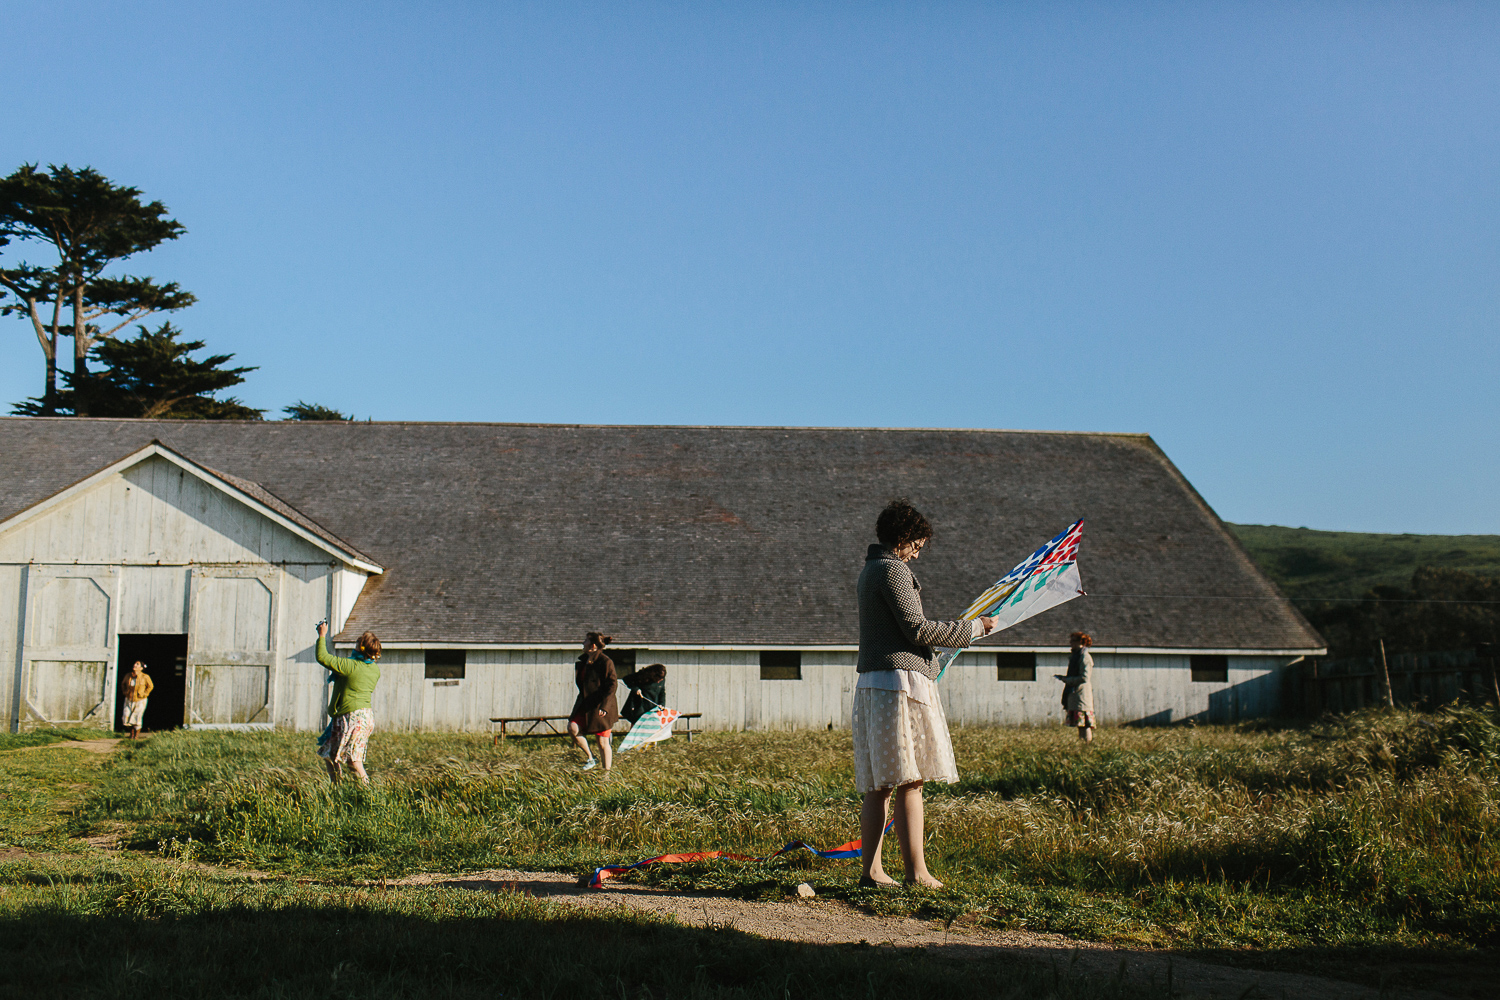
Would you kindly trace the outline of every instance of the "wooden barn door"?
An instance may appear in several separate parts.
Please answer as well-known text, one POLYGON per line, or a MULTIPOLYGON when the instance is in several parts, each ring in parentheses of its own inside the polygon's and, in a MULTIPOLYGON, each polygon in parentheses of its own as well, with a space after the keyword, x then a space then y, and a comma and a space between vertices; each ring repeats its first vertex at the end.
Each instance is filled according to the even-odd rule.
POLYGON ((60 566, 35 564, 28 566, 22 664, 23 722, 27 724, 112 726, 119 605, 119 569, 112 566, 60 566))
POLYGON ((279 566, 199 566, 193 568, 189 602, 186 716, 184 722, 195 727, 271 727, 276 675, 281 572, 279 566))

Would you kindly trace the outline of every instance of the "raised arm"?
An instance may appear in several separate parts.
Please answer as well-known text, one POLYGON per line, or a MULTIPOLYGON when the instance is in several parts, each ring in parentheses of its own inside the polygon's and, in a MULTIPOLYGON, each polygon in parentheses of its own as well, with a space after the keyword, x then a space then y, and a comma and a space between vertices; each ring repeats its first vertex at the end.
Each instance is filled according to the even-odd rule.
POLYGON ((360 664, 356 661, 333 655, 328 648, 325 636, 320 634, 315 649, 317 662, 332 672, 346 677, 360 664))

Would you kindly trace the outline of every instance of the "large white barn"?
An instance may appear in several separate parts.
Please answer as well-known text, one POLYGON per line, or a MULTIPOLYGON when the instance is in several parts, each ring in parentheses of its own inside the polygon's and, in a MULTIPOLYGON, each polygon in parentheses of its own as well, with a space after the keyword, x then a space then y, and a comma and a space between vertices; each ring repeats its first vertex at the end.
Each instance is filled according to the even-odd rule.
POLYGON ((1278 711, 1284 666, 1323 651, 1323 641, 1253 564, 1226 528, 1148 436, 990 431, 373 423, 205 422, 3 417, 0 421, 0 698, 12 728, 114 724, 119 664, 144 659, 156 683, 146 726, 321 728, 326 719, 327 675, 313 660, 314 622, 328 616, 342 645, 371 628, 386 648, 374 708, 381 728, 483 730, 491 717, 564 714, 573 702, 572 662, 585 629, 612 632, 620 665, 667 664, 669 701, 716 730, 847 726, 858 637, 853 586, 879 509, 891 496, 907 496, 932 519, 938 534, 916 568, 930 617, 954 616, 995 577, 1076 518, 1086 519, 1079 563, 1089 595, 1000 634, 957 660, 941 687, 951 721, 1056 724, 1068 632, 1081 627, 1096 636, 1096 707, 1103 725, 1239 719, 1278 711))

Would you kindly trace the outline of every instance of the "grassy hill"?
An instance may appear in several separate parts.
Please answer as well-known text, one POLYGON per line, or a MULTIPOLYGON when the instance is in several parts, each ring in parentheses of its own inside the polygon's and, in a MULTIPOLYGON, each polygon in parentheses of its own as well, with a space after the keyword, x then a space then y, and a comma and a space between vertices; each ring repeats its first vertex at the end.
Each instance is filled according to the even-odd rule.
POLYGON ((1276 526, 1228 524, 1258 565, 1291 597, 1360 597, 1376 586, 1408 588, 1417 566, 1433 566, 1500 578, 1500 535, 1433 535, 1338 532, 1276 526))

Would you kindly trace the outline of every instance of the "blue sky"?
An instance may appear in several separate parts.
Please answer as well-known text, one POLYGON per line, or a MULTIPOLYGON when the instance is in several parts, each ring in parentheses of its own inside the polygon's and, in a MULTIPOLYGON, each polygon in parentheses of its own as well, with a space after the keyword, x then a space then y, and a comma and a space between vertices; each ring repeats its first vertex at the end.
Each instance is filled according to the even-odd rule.
MULTIPOLYGON (((201 300, 173 321, 256 371, 240 396, 271 415, 300 397, 377 419, 1008 428, 1150 432, 1225 519, 1349 530, 1500 534, 1500 6, 1481 4, 920 4, 80 3, 9 0, 1 75, 0 171, 33 161, 90 165, 167 203, 189 234, 127 267, 190 288, 201 300)), ((0 321, 0 403, 38 393, 42 357, 25 323, 0 321)))

